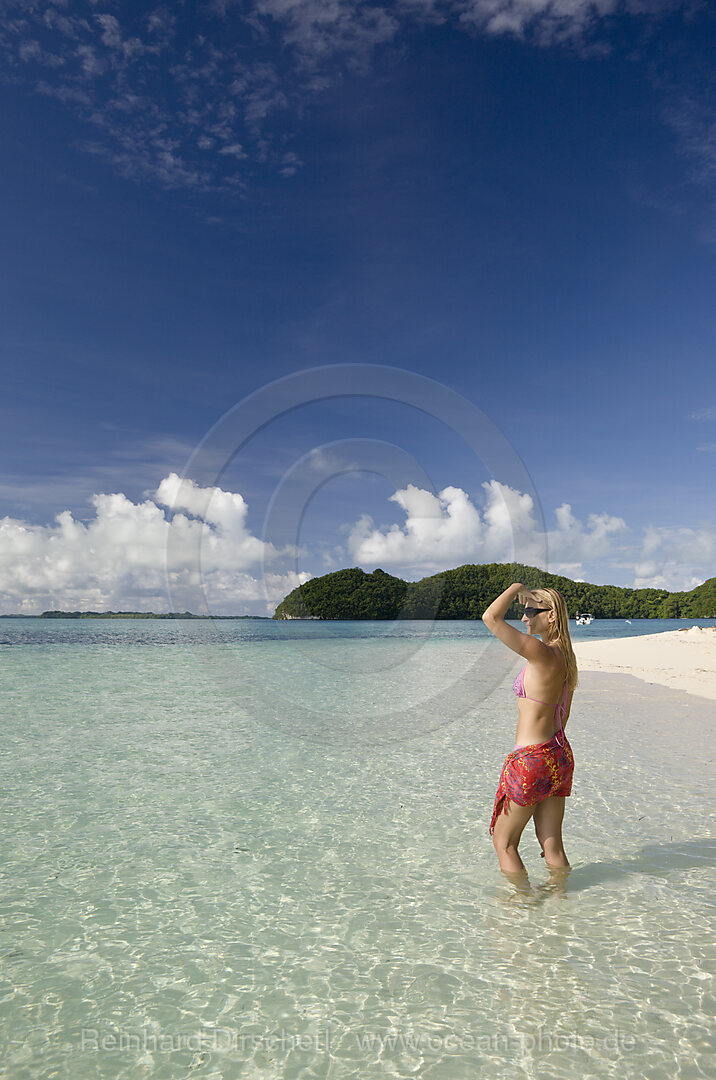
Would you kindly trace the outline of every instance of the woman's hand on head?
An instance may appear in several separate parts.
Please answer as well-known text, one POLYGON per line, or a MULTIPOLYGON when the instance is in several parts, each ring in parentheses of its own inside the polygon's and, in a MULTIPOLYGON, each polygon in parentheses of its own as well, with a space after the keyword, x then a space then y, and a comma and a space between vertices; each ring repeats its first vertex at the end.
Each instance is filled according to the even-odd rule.
POLYGON ((509 590, 516 590, 516 595, 515 599, 522 605, 534 602, 534 598, 529 590, 521 583, 516 582, 509 586, 509 590))

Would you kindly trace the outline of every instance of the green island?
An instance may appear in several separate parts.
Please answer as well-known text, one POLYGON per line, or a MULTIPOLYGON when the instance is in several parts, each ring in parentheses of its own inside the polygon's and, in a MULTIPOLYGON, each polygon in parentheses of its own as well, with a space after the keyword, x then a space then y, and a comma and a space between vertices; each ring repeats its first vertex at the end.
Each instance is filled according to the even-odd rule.
MULTIPOLYGON (((490 563, 465 565, 413 582, 406 582, 379 569, 367 573, 358 568, 345 569, 309 580, 289 593, 276 609, 273 619, 374 620, 414 619, 477 620, 492 600, 514 581, 521 581, 527 587, 552 586, 564 595, 571 618, 579 612, 589 612, 596 618, 614 619, 677 618, 716 618, 716 578, 712 578, 688 592, 675 592, 654 588, 633 589, 607 585, 595 585, 544 572, 530 565, 490 563)), ((511 619, 521 618, 521 606, 514 602, 506 616, 511 619)))

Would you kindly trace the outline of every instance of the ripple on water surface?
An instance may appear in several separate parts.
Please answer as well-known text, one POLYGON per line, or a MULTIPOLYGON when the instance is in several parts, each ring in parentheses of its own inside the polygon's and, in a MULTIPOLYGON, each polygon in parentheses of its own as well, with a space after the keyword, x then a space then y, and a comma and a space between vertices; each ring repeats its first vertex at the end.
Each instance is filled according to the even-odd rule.
POLYGON ((714 862, 711 728, 713 704, 616 677, 585 674, 569 725, 577 772, 564 826, 572 873, 549 875, 529 827, 521 843, 531 882, 518 887, 499 873, 487 829, 497 780, 516 725, 508 673, 496 689, 475 670, 473 704, 446 705, 433 728, 410 732, 405 708, 446 696, 472 662, 473 641, 457 639, 430 642, 408 663, 402 642, 347 641, 290 652, 281 641, 253 641, 249 671, 230 649, 184 648, 179 644, 16 648, 4 653, 6 835, 10 838, 3 866, 0 935, 3 1066, 11 1079, 157 1077, 422 1078, 707 1077, 713 1061, 714 862), (290 714, 291 698, 323 719, 314 729, 290 714), (399 716, 398 738, 385 738, 385 730, 399 716), (382 663, 379 686, 369 668, 382 663), (262 698, 261 677, 273 692, 262 698))

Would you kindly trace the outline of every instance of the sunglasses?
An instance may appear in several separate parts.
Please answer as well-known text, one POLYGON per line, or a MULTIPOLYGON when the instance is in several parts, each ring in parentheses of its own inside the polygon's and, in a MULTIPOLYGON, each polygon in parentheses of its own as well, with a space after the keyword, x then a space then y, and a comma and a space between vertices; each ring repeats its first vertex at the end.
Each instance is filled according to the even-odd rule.
POLYGON ((528 606, 524 607, 524 615, 529 619, 534 618, 537 614, 545 612, 551 610, 547 608, 539 608, 528 606))

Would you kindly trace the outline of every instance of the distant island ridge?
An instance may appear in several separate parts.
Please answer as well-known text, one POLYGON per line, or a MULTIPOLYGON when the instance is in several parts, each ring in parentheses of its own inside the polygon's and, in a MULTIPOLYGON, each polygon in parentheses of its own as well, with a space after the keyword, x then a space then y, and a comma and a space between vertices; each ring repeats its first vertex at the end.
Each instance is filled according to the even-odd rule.
MULTIPOLYGON (((273 617, 277 620, 308 619, 333 620, 382 620, 411 619, 478 620, 488 604, 514 581, 521 581, 527 588, 554 587, 564 596, 570 618, 583 611, 604 619, 716 618, 716 576, 688 592, 676 592, 655 588, 634 589, 608 585, 595 585, 542 571, 535 567, 512 563, 485 564, 468 564, 408 583, 377 568, 370 574, 359 568, 345 569, 314 578, 297 587, 278 605, 273 617)), ((506 614, 508 619, 521 619, 522 607, 515 601, 506 614)))
MULTIPOLYGON (((171 612, 50 610, 37 614, 2 614, 0 618, 81 619, 242 620, 384 620, 411 619, 478 620, 487 606, 512 582, 521 581, 527 588, 554 587, 564 596, 570 617, 586 611, 596 618, 641 619, 716 618, 716 576, 687 592, 675 592, 651 587, 638 589, 607 585, 595 585, 542 571, 535 567, 512 563, 485 564, 468 564, 412 582, 391 575, 379 568, 370 573, 358 568, 348 568, 311 579, 290 592, 277 607, 273 616, 250 615, 197 615, 190 612, 171 612)), ((507 619, 521 619, 522 606, 515 601, 507 612, 507 619)))
POLYGON ((0 618, 11 618, 15 619, 30 618, 53 619, 121 619, 210 620, 270 620, 271 616, 247 615, 196 615, 189 612, 177 613, 156 613, 152 612, 114 611, 101 612, 91 611, 72 611, 50 610, 36 615, 20 614, 2 614, 0 618))

